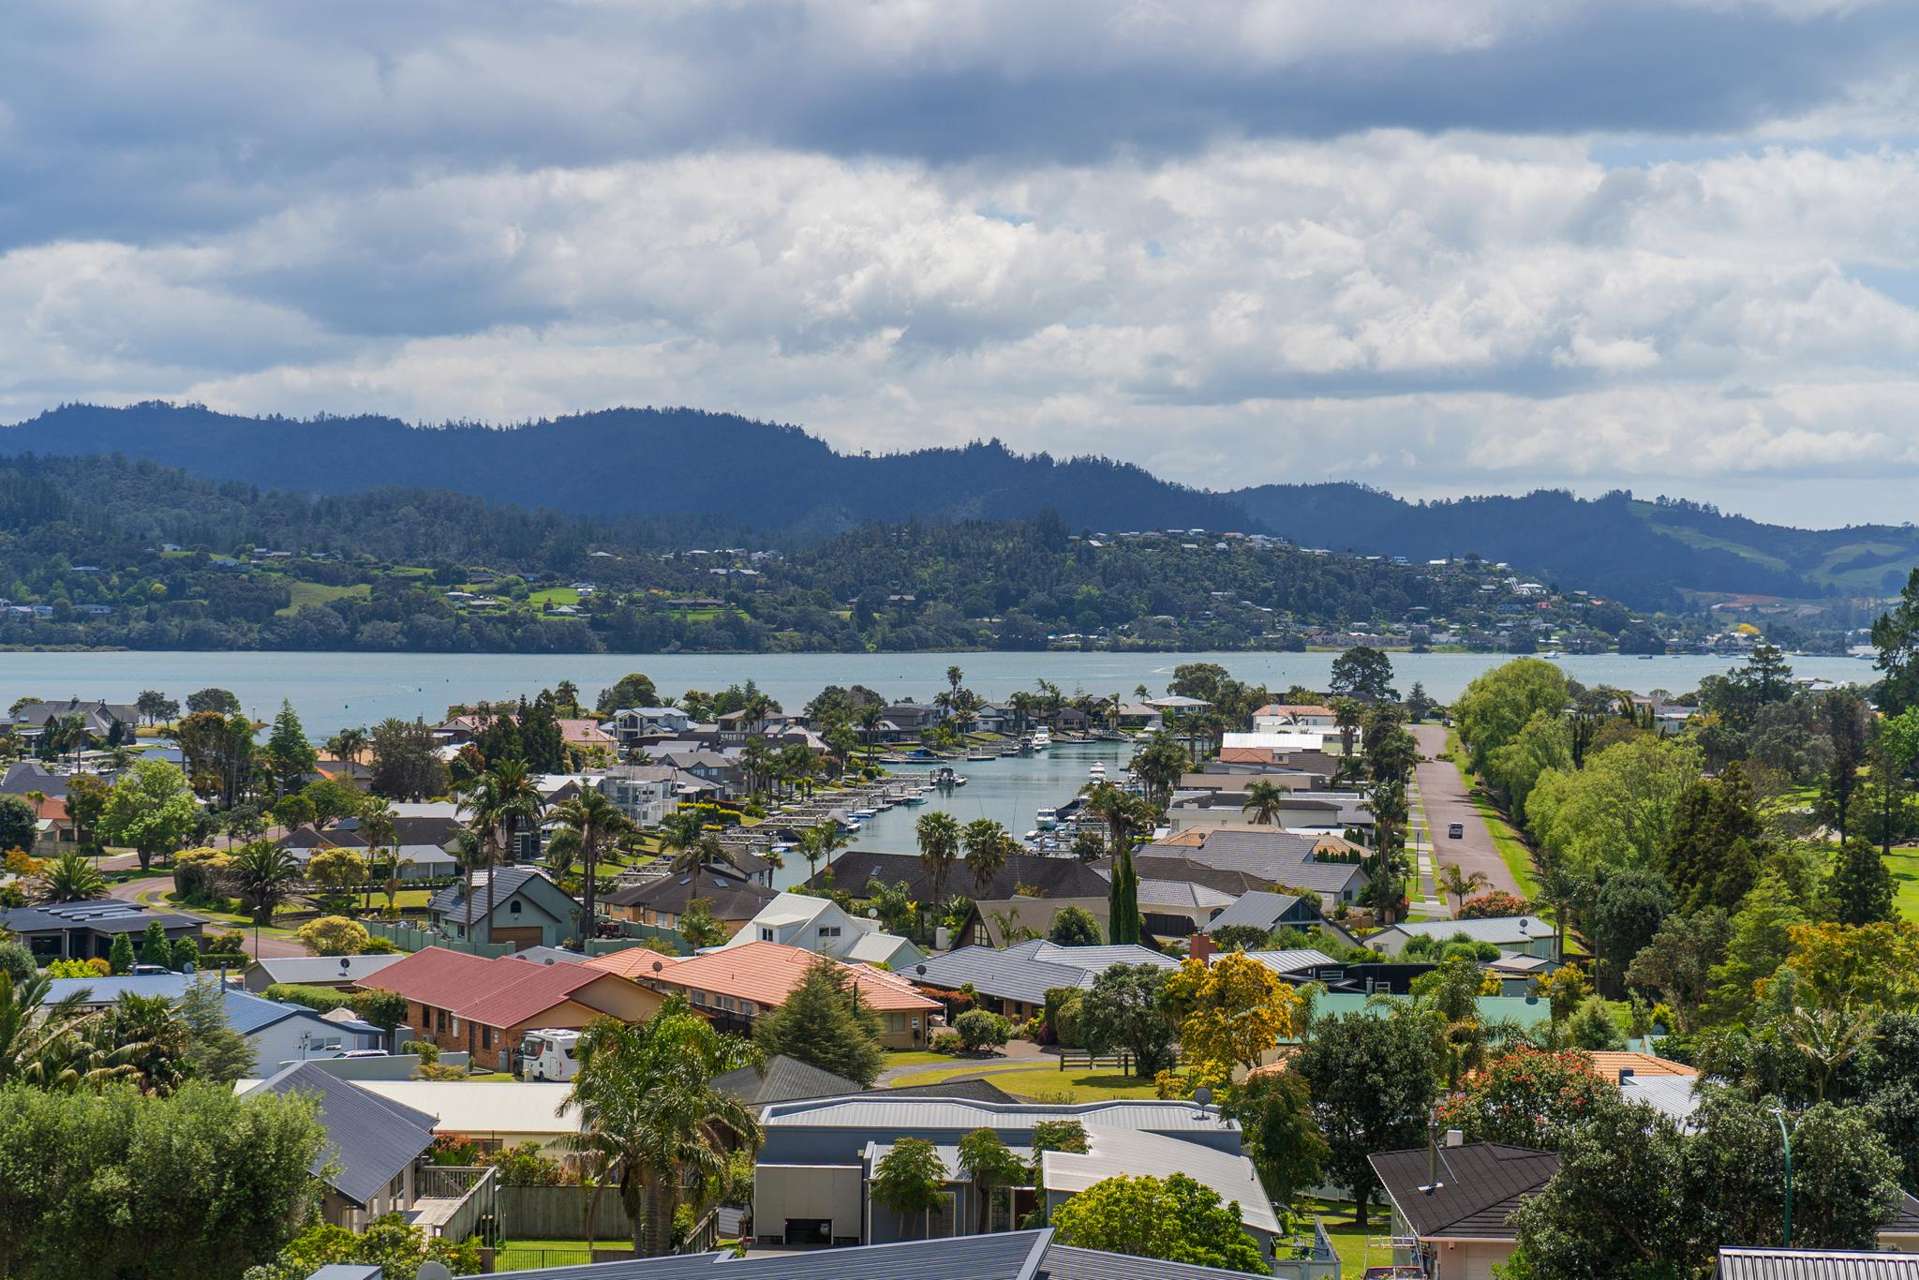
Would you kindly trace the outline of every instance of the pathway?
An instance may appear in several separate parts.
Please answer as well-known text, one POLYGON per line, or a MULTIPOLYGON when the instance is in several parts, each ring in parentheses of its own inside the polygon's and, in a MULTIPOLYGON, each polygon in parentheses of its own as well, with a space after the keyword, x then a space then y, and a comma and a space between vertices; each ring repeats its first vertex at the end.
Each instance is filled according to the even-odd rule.
POLYGON ((1483 873, 1490 887, 1520 894, 1519 886, 1501 857, 1488 826, 1470 797, 1470 785, 1452 761, 1436 758, 1445 751, 1447 730, 1439 724, 1409 726, 1423 757, 1416 768, 1416 781, 1435 851, 1435 875, 1439 865, 1457 864, 1466 874, 1483 873), (1454 840, 1444 833, 1453 822, 1462 825, 1463 837, 1454 840))

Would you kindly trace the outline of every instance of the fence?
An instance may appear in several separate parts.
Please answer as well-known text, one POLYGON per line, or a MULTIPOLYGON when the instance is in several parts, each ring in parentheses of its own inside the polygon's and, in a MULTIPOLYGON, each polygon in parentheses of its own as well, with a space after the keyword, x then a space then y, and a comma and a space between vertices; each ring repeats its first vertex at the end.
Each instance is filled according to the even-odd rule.
MULTIPOLYGON (((575 1184, 558 1186, 502 1187, 499 1196, 500 1233, 504 1239, 585 1240, 589 1189, 575 1184)), ((600 1188, 593 1209, 593 1239, 615 1243, 633 1239, 633 1224, 614 1188, 600 1188)))
POLYGON ((621 936, 617 938, 594 938, 586 945, 590 955, 601 955, 629 949, 645 942, 658 942, 671 947, 676 954, 684 955, 691 954, 693 948, 677 931, 626 921, 618 921, 621 936))
POLYGON ((1305 1256, 1276 1259, 1274 1275, 1285 1280, 1341 1280, 1341 1265, 1337 1251, 1320 1218, 1315 1216, 1312 1243, 1306 1247, 1305 1256))
POLYGON ((422 1225, 430 1225, 433 1234, 456 1241, 477 1237, 487 1245, 499 1240, 499 1190, 497 1170, 491 1167, 428 1165, 419 1169, 417 1200, 441 1202, 430 1207, 422 1206, 422 1225))
POLYGON ((479 943, 451 939, 434 931, 403 923, 386 921, 364 921, 365 925, 371 935, 385 939, 404 951, 415 952, 428 947, 437 947, 485 957, 491 957, 510 954, 516 949, 512 943, 479 943))

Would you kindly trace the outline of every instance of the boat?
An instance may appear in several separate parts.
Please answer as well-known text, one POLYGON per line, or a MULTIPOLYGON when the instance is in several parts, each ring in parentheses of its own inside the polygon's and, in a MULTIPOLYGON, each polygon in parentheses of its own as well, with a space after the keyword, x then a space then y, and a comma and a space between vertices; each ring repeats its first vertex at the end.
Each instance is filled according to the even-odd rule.
POLYGON ((1103 762, 1096 761, 1090 767, 1088 771, 1089 778, 1098 781, 1104 781, 1108 772, 1103 762))
POLYGON ((944 764, 934 772, 934 785, 942 789, 948 788, 958 785, 958 776, 950 766, 944 764))
POLYGON ((1049 748, 1054 744, 1048 728, 1042 727, 1034 731, 1031 740, 1032 750, 1039 751, 1049 748))
POLYGON ((995 760, 999 757, 995 753, 984 751, 968 751, 964 758, 970 762, 990 762, 995 760))
POLYGON ((850 816, 863 822, 870 820, 878 816, 878 810, 868 807, 852 809, 850 816))
POLYGON ((908 806, 915 806, 924 805, 927 801, 925 795, 918 792, 914 792, 904 797, 901 803, 908 806))
POLYGON ((1057 811, 1049 807, 1043 807, 1036 810, 1036 826, 1041 831, 1052 831, 1057 825, 1057 811))

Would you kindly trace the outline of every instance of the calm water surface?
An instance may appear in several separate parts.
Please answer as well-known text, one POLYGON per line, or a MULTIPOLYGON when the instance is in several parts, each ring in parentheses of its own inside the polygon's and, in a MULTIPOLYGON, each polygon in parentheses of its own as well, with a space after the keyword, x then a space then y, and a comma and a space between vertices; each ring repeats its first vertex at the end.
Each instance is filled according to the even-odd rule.
MULTIPOLYGON (((1289 686, 1325 687, 1334 653, 974 653, 751 655, 504 655, 140 652, 0 653, 0 708, 21 696, 99 698, 130 702, 142 689, 158 689, 176 698, 211 684, 235 691, 247 711, 265 720, 288 698, 315 739, 392 716, 438 720, 451 702, 534 694, 570 677, 590 704, 600 689, 632 670, 649 674, 665 697, 691 689, 712 691, 751 678, 789 710, 798 710, 826 684, 862 684, 890 698, 929 699, 945 686, 946 667, 960 665, 969 688, 992 700, 1048 679, 1067 693, 1131 696, 1137 685, 1161 694, 1175 667, 1185 662, 1215 661, 1241 680, 1282 691, 1289 686)), ((1691 689, 1702 676, 1726 671, 1736 660, 1711 656, 1635 657, 1602 654, 1560 660, 1569 675, 1587 684, 1609 684, 1641 691, 1691 689)), ((1433 698, 1452 699, 1476 675, 1507 660, 1498 654, 1394 654, 1392 660, 1401 691, 1420 681, 1433 698)), ((1868 683, 1877 675, 1865 658, 1793 658, 1797 675, 1868 683)))

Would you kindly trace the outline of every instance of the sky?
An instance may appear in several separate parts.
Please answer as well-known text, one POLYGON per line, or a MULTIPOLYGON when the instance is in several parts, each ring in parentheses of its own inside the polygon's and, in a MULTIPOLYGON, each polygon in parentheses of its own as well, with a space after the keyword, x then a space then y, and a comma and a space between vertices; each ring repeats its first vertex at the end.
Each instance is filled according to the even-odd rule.
POLYGON ((844 450, 894 450, 996 437, 1023 451, 1111 455, 1203 488, 1349 478, 1415 497, 1553 487, 1694 497, 1764 519, 1819 525, 1911 518, 1919 457, 1919 4, 1860 0, 617 0, 232 5, 190 0, 12 0, 0 69, 0 420, 17 421, 60 403, 175 399, 243 413, 388 413, 412 421, 514 422, 612 405, 689 405, 801 424, 844 450))

